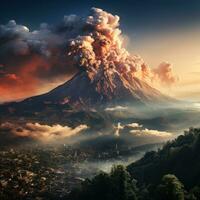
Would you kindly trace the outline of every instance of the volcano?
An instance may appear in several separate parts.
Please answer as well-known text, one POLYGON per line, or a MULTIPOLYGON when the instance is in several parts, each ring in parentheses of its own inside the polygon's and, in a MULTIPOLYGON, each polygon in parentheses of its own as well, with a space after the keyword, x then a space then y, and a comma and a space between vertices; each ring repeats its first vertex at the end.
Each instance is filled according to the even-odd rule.
MULTIPOLYGON (((20 102, 9 103, 0 106, 1 120, 11 118, 23 120, 59 122, 66 121, 74 126, 74 122, 87 121, 92 118, 92 121, 105 121, 105 113, 101 116, 106 107, 111 106, 125 105, 138 106, 149 106, 168 103, 172 100, 160 92, 156 89, 150 86, 152 79, 159 80, 159 76, 152 71, 139 56, 134 55, 130 55, 128 51, 123 47, 123 36, 119 27, 119 17, 106 12, 100 9, 92 8, 89 16, 82 18, 72 17, 66 19, 65 24, 65 28, 56 32, 63 31, 65 48, 61 48, 65 50, 61 52, 66 63, 61 63, 66 66, 66 70, 69 68, 76 68, 77 74, 70 80, 45 94, 28 98, 20 102)), ((166 78, 171 79, 171 71, 167 69, 166 78)), ((164 75, 162 73, 162 80, 164 75)))
POLYGON ((141 104, 161 103, 170 99, 157 90, 153 88, 145 82, 135 77, 129 79, 125 77, 115 70, 111 69, 106 71, 99 70, 93 78, 90 78, 90 74, 86 71, 81 71, 75 75, 72 79, 59 86, 47 93, 39 96, 29 98, 20 103, 29 104, 33 106, 37 103, 46 102, 47 104, 66 105, 70 107, 76 107, 76 109, 93 108, 104 107, 108 105, 124 104, 129 103, 138 104, 143 105, 141 104))
POLYGON ((135 106, 141 105, 146 106, 161 103, 169 103, 171 99, 149 85, 145 82, 135 77, 131 79, 127 77, 125 77, 114 69, 104 70, 99 70, 91 79, 89 71, 80 71, 70 80, 52 90, 47 93, 41 95, 28 98, 20 102, 14 102, 5 104, 0 106, 1 118, 10 117, 38 119, 39 118, 42 120, 54 118, 62 121, 63 117, 69 120, 69 118, 73 121, 74 117, 83 120, 83 118, 89 118, 93 115, 98 118, 97 110, 103 110, 108 106, 125 105, 129 104, 135 106))

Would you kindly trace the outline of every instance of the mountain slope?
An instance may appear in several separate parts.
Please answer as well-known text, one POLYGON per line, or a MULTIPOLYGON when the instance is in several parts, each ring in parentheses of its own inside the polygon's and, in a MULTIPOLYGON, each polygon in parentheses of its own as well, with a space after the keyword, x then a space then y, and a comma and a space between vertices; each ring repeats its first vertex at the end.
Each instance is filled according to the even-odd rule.
MULTIPOLYGON (((151 87, 146 83, 136 78, 135 77, 132 81, 128 81, 117 72, 113 73, 108 77, 106 73, 98 74, 96 78, 91 81, 86 72, 80 72, 76 75, 69 81, 60 86, 59 86, 48 93, 37 97, 38 99, 43 100, 51 100, 55 103, 62 103, 66 102, 72 105, 76 103, 83 103, 87 105, 94 106, 100 104, 109 103, 109 102, 113 103, 122 101, 123 102, 138 102, 142 103, 154 101, 154 100, 161 101, 165 98, 167 101, 167 97, 165 97, 157 90, 151 87)), ((33 99, 32 97, 28 100, 33 99)))
POLYGON ((23 118, 35 120, 39 119, 42 121, 62 122, 66 121, 73 125, 73 121, 76 122, 84 121, 88 122, 92 118, 102 119, 98 121, 105 121, 105 112, 102 117, 101 114, 106 106, 121 105, 131 104, 133 106, 153 104, 157 105, 159 103, 169 103, 171 99, 163 95, 157 90, 153 88, 143 81, 142 81, 135 77, 130 78, 124 76, 114 69, 103 70, 100 68, 92 78, 90 72, 82 70, 78 73, 70 80, 47 93, 37 96, 28 98, 20 102, 10 103, 0 106, 0 111, 1 115, 0 120, 11 117, 18 118, 23 118), (96 110, 100 111, 97 114, 96 110))
POLYGON ((78 103, 84 103, 91 106, 94 105, 112 102, 137 102, 144 103, 151 102, 156 100, 157 102, 170 99, 162 94, 157 90, 153 88, 143 81, 135 77, 130 80, 125 78, 116 71, 106 71, 98 72, 94 78, 90 79, 89 75, 86 71, 82 71, 77 74, 70 80, 45 94, 29 98, 20 103, 31 102, 36 103, 39 101, 49 101, 53 103, 59 103, 64 104, 68 103, 72 105, 78 103))

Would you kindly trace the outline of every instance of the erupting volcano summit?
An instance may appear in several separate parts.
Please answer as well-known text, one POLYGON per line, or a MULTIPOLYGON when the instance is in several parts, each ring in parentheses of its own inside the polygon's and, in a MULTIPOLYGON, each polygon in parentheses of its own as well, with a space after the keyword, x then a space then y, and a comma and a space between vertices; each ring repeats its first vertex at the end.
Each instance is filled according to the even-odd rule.
MULTIPOLYGON (((170 99, 151 86, 152 80, 161 81, 174 81, 169 64, 162 64, 161 68, 166 70, 150 69, 139 56, 131 56, 123 46, 123 36, 119 27, 119 17, 106 12, 100 9, 92 8, 89 16, 81 18, 75 15, 65 16, 64 21, 61 25, 53 28, 47 28, 45 37, 44 30, 36 33, 39 35, 42 33, 43 37, 36 37, 43 41, 38 44, 41 49, 41 58, 51 61, 55 55, 53 54, 55 49, 62 54, 62 66, 66 65, 66 71, 73 68, 76 72, 72 79, 45 94, 29 98, 19 103, 12 103, 1 107, 1 109, 13 115, 15 113, 25 113, 31 116, 43 112, 54 110, 54 115, 58 112, 66 112, 70 109, 80 110, 88 108, 91 109, 109 105, 124 104, 130 103, 133 105, 146 105, 150 103, 155 103, 171 101, 170 99), (42 46, 45 41, 48 45, 52 40, 52 36, 55 40, 49 45, 42 46), (57 43, 56 38, 61 38, 57 43)), ((32 37, 31 32, 27 32, 26 39, 32 37)), ((27 39, 27 43, 31 41, 27 39)))

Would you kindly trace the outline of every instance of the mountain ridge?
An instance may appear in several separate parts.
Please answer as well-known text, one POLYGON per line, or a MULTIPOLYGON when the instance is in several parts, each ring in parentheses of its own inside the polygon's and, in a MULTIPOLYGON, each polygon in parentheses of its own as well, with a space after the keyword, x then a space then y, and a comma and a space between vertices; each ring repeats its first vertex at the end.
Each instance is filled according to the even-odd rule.
POLYGON ((28 98, 19 102, 29 101, 35 98, 38 99, 42 97, 46 100, 50 97, 54 102, 54 100, 58 103, 64 104, 69 102, 73 104, 72 102, 82 98, 86 101, 91 99, 91 103, 95 103, 99 104, 117 100, 121 100, 125 102, 128 101, 139 101, 143 103, 152 101, 156 100, 157 102, 165 100, 170 100, 171 98, 164 95, 161 92, 147 84, 147 83, 135 77, 131 79, 125 78, 118 73, 120 72, 115 71, 110 76, 109 71, 105 73, 105 70, 102 74, 98 74, 91 80, 88 72, 84 71, 80 71, 69 80, 46 93, 28 98), (65 98, 72 98, 68 99, 65 98))

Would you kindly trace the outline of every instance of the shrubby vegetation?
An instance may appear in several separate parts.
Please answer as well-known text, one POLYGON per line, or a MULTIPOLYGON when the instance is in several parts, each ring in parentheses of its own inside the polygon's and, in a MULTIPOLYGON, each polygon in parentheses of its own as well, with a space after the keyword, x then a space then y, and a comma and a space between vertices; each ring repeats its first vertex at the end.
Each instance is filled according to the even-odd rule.
POLYGON ((157 186, 156 189, 156 199, 169 200, 167 199, 174 200, 183 200, 184 198, 184 187, 183 185, 178 179, 175 175, 168 174, 168 175, 163 176, 162 181, 162 183, 157 186))

